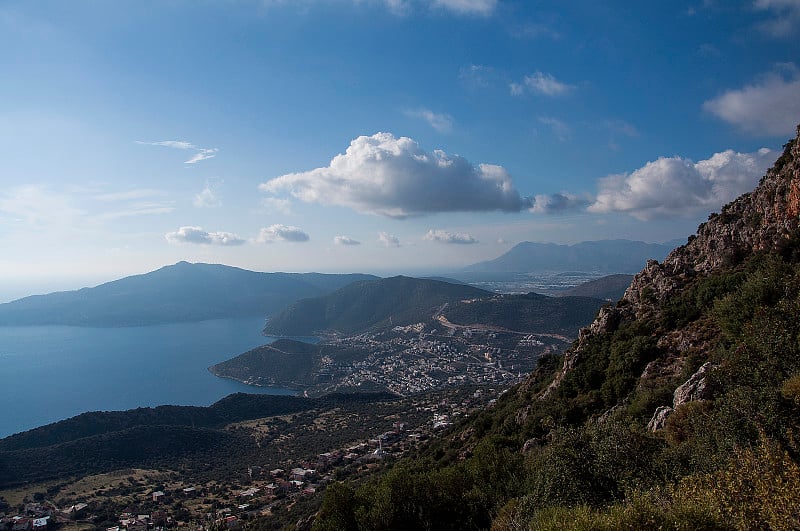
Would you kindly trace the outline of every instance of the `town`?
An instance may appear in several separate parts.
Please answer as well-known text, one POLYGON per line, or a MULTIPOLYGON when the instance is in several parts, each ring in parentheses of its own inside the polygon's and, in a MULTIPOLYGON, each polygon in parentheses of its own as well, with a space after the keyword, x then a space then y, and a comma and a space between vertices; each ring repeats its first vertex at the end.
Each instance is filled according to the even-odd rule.
MULTIPOLYGON (((307 378, 301 390, 308 396, 317 396, 340 391, 387 391, 402 396, 407 396, 466 385, 494 385, 507 388, 517 383, 533 369, 541 355, 561 353, 570 343, 573 338, 555 334, 522 333, 494 327, 477 325, 465 326, 452 324, 442 315, 426 323, 419 323, 349 336, 331 334, 324 337, 324 343, 348 354, 338 359, 328 355, 322 357, 318 366, 307 378)), ((239 380, 251 385, 275 385, 298 386, 294 382, 277 380, 270 374, 251 373, 239 380)))
POLYGON ((419 394, 376 407, 372 413, 356 413, 340 410, 312 412, 308 414, 265 418, 229 425, 226 430, 247 433, 255 446, 263 450, 264 460, 253 459, 248 466, 235 467, 222 477, 209 478, 178 467, 169 470, 125 469, 67 481, 59 481, 0 491, 0 531, 38 531, 103 529, 107 531, 141 531, 180 528, 211 530, 236 529, 256 520, 276 523, 277 528, 293 519, 293 509, 299 504, 318 505, 321 501, 320 492, 332 481, 365 478, 421 444, 446 432, 450 426, 466 418, 476 409, 491 406, 505 387, 485 386, 467 386, 430 393, 419 394), (326 447, 320 446, 319 435, 330 441, 345 441, 355 424, 363 426, 362 434, 374 431, 374 435, 326 447), (311 447, 323 450, 310 453, 311 447))

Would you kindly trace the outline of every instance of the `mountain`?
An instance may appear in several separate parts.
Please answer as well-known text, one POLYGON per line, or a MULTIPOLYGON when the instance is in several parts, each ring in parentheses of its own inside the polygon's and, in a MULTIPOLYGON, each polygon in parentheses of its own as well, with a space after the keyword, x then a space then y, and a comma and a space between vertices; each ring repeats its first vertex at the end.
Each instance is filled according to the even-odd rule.
POLYGON ((199 321, 209 319, 268 315, 280 310, 298 299, 322 295, 353 282, 377 278, 369 275, 354 274, 342 275, 279 273, 260 273, 223 265, 180 262, 146 274, 131 276, 90 288, 28 297, 0 305, 0 325, 48 325, 52 324, 78 326, 135 326, 174 322, 199 321))
POLYGON ((521 242, 496 259, 471 265, 463 270, 467 272, 516 272, 559 271, 599 271, 613 273, 634 273, 640 270, 648 259, 663 259, 674 247, 674 243, 658 244, 626 240, 602 240, 584 242, 572 245, 562 245, 547 243, 521 242))
POLYGON ((534 293, 521 295, 497 295, 492 297, 448 304, 441 313, 451 323, 464 326, 470 325, 495 327, 522 333, 559 334, 574 338, 580 328, 591 322, 604 302, 600 299, 587 297, 551 297, 534 293))
POLYGON ((325 331, 334 331, 344 334, 353 334, 382 327, 412 324, 431 316, 444 304, 461 300, 485 297, 492 293, 471 286, 439 281, 398 276, 389 278, 356 282, 322 297, 300 300, 269 320, 264 330, 264 334, 279 336, 309 336, 325 331))
POLYGON ((556 294, 559 296, 576 296, 591 297, 606 300, 616 301, 621 298, 634 277, 633 275, 619 274, 606 276, 593 280, 584 283, 556 294))
POLYGON ((530 377, 501 396, 493 406, 471 416, 413 457, 396 463, 389 472, 359 487, 338 483, 327 492, 313 529, 334 529, 339 522, 353 522, 349 529, 611 529, 800 529, 800 443, 796 437, 800 430, 800 129, 753 192, 741 196, 711 216, 684 245, 672 251, 662 262, 652 260, 635 276, 619 303, 605 307, 562 356, 544 356, 530 377))

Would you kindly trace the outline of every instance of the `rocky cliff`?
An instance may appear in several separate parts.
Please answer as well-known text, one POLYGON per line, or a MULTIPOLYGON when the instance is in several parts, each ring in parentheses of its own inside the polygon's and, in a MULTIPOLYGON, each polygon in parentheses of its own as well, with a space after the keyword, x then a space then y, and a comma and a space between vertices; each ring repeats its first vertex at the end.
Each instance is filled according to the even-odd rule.
MULTIPOLYGON (((622 298, 616 305, 603 308, 593 323, 581 331, 577 343, 565 354, 562 368, 542 393, 541 398, 550 396, 580 361, 589 344, 598 337, 611 335, 623 325, 638 321, 651 322, 663 318, 665 305, 677 298, 692 284, 719 271, 732 269, 757 253, 783 254, 797 238, 800 221, 800 125, 796 137, 787 143, 782 154, 752 192, 743 195, 723 207, 720 213, 711 214, 706 222, 700 225, 696 234, 689 237, 686 244, 673 250, 662 263, 651 259, 642 271, 635 276, 622 298)), ((648 380, 660 378, 664 380, 680 374, 691 354, 707 355, 718 338, 717 331, 694 323, 674 327, 659 327, 655 330, 660 356, 646 365, 640 377, 639 387, 648 380)), ((710 368, 706 363, 689 380, 699 381, 702 390, 687 398, 676 388, 674 407, 684 402, 706 397, 709 392, 699 375, 710 368)), ((669 412, 659 408, 651 422, 652 427, 661 427, 669 412)))

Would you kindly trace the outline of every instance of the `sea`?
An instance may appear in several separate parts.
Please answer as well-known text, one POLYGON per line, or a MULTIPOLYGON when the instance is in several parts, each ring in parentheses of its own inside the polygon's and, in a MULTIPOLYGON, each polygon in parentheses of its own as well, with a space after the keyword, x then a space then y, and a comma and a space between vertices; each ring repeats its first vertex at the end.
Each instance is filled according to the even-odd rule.
POLYGON ((112 411, 169 404, 207 406, 232 393, 240 392, 289 395, 297 392, 289 389, 254 387, 212 375, 207 368, 263 344, 271 343, 275 338, 261 335, 264 318, 239 318, 138 327, 102 328, 47 326, 0 327, 0 438, 90 411, 112 411))

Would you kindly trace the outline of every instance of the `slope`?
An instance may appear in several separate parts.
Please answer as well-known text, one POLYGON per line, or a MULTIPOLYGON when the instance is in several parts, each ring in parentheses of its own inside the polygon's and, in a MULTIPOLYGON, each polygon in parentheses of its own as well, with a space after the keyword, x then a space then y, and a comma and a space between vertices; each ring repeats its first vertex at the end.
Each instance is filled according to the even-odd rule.
POLYGON ((650 260, 615 306, 605 307, 565 355, 545 357, 526 381, 501 397, 496 404, 453 429, 446 437, 362 488, 335 485, 334 496, 327 496, 314 529, 329 529, 334 522, 351 522, 350 529, 436 528, 441 529, 579 529, 795 529, 800 527, 800 445, 795 438, 800 428, 800 127, 797 134, 754 191, 727 205, 661 263, 650 260))
POLYGON ((556 294, 559 296, 573 296, 592 297, 607 300, 616 301, 621 298, 633 279, 633 275, 619 274, 606 276, 593 280, 584 283, 556 294))
POLYGON ((487 296, 491 293, 473 287, 434 280, 427 280, 399 276, 390 278, 353 283, 331 294, 317 298, 300 300, 269 320, 264 330, 265 334, 281 336, 306 336, 332 330, 344 334, 353 334, 376 328, 411 324, 430 317, 445 303, 487 296))
POLYGON ((558 334, 574 338, 580 328, 591 321, 604 302, 598 298, 580 297, 550 297, 533 293, 522 295, 500 295, 478 300, 456 302, 448 305, 442 313, 450 322, 460 325, 470 325, 496 327, 523 333, 558 334))

